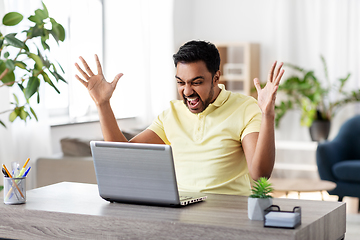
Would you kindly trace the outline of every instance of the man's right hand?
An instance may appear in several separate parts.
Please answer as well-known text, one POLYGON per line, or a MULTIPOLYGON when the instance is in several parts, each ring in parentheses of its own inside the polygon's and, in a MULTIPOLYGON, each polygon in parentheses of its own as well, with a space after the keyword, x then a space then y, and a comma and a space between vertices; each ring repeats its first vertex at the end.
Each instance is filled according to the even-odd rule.
POLYGON ((88 90, 90 95, 94 101, 97 106, 99 106, 105 103, 108 103, 114 91, 119 80, 123 75, 122 73, 117 74, 112 82, 110 83, 106 81, 103 74, 101 65, 97 55, 95 55, 96 64, 98 73, 95 75, 90 68, 85 60, 81 57, 79 57, 85 68, 86 72, 82 70, 82 68, 76 63, 74 64, 83 77, 83 79, 76 75, 75 76, 88 90))

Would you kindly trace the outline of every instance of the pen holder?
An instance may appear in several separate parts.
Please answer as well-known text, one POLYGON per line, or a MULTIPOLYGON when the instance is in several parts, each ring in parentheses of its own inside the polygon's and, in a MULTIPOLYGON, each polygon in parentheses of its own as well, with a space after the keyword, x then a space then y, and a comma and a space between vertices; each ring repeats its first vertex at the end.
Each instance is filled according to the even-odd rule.
POLYGON ((4 190, 3 188, 4 196, 4 203, 7 204, 22 204, 26 202, 26 177, 18 178, 12 178, 4 177, 4 190))

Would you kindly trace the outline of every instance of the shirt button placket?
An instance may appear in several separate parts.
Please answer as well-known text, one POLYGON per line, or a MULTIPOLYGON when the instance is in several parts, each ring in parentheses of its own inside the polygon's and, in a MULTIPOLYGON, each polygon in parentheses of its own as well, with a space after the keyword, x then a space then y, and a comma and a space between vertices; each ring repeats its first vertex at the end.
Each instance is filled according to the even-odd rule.
POLYGON ((196 129, 195 139, 196 141, 200 141, 201 140, 203 136, 204 122, 204 117, 201 113, 200 115, 199 113, 198 118, 196 129))

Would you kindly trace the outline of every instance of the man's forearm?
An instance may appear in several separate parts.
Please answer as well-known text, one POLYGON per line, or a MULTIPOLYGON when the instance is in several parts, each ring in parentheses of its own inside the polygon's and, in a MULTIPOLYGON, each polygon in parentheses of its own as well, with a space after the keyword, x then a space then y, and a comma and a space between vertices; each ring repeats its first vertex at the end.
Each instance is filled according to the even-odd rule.
POLYGON ((255 151, 254 157, 252 162, 253 178, 257 179, 261 177, 270 177, 272 172, 275 161, 275 145, 274 122, 274 117, 268 116, 263 115, 262 120, 261 126, 255 151))
POLYGON ((116 119, 112 110, 109 102, 107 102, 97 106, 100 122, 101 127, 103 135, 105 141, 122 142, 126 142, 128 141, 124 135, 122 133, 117 123, 116 119))

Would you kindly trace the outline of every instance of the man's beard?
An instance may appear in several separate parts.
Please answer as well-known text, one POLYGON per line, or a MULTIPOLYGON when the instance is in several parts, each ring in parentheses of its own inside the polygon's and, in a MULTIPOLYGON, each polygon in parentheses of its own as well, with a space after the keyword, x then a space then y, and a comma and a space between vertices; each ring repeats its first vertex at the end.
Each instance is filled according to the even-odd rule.
POLYGON ((201 99, 199 95, 195 93, 189 96, 185 97, 185 95, 183 95, 184 103, 189 110, 188 102, 187 98, 194 98, 198 97, 203 107, 202 112, 212 103, 212 100, 214 95, 214 91, 213 82, 211 85, 211 89, 209 93, 209 97, 204 101, 201 99))

